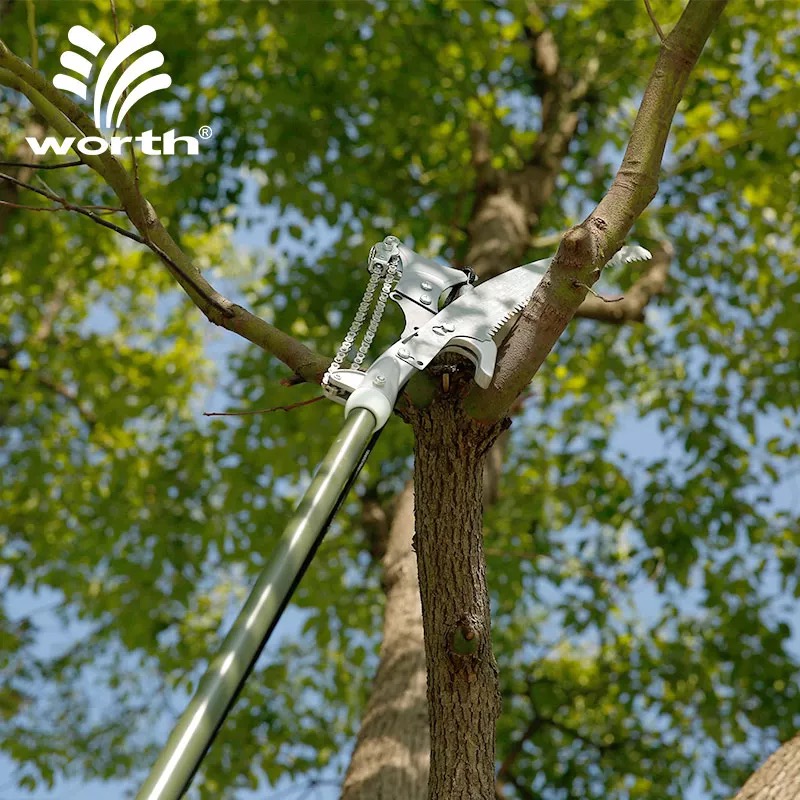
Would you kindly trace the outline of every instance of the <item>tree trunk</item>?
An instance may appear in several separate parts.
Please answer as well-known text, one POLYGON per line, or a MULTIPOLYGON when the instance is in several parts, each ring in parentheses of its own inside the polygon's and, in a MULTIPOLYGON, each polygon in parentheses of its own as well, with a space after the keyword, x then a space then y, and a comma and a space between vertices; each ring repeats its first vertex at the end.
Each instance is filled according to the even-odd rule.
POLYGON ((800 795, 800 734, 782 745, 748 780, 732 800, 796 800, 800 795))
POLYGON ((484 464, 488 450, 506 425, 482 426, 466 416, 451 396, 441 396, 425 409, 415 409, 409 414, 415 433, 415 494, 416 546, 423 616, 431 742, 429 800, 489 800, 494 797, 495 732, 500 706, 497 666, 491 649, 489 600, 482 537, 482 488, 484 464))
POLYGON ((351 761, 343 785, 342 800, 422 800, 426 797, 430 754, 430 741, 427 722, 425 657, 416 560, 412 547, 414 528, 414 507, 412 486, 410 482, 399 496, 382 562, 386 595, 383 638, 379 665, 351 761))

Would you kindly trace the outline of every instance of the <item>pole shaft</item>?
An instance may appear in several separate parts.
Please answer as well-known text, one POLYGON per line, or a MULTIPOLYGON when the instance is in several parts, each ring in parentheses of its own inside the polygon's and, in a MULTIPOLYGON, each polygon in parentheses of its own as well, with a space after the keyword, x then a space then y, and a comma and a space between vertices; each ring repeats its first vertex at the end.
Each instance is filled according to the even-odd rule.
POLYGON ((199 684, 195 695, 178 721, 148 777, 137 795, 135 800, 177 800, 183 795, 283 610, 361 466, 375 433, 376 421, 371 412, 356 408, 347 418, 343 427, 321 464, 279 542, 270 561, 260 575, 241 611, 199 684))

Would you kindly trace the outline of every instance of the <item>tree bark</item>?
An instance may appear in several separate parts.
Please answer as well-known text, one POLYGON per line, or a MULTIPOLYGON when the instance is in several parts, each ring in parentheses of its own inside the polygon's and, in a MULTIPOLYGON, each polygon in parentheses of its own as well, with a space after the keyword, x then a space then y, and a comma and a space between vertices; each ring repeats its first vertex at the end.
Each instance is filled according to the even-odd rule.
POLYGON ((430 757, 430 741, 427 721, 426 672, 416 558, 412 548, 414 528, 414 503, 412 486, 410 481, 398 499, 382 561, 386 599, 383 636, 379 665, 352 758, 343 785, 342 800, 423 800, 426 795, 430 757))
POLYGON ((506 425, 483 426, 465 416, 454 396, 440 395, 426 408, 409 412, 415 435, 415 454, 416 542, 428 681, 428 708, 430 721, 431 755, 428 797, 432 800, 489 800, 494 797, 495 731, 500 709, 498 674, 491 646, 491 623, 482 531, 482 484, 486 454, 506 425))
POLYGON ((784 744, 752 775, 732 800, 796 800, 800 795, 800 733, 784 744))

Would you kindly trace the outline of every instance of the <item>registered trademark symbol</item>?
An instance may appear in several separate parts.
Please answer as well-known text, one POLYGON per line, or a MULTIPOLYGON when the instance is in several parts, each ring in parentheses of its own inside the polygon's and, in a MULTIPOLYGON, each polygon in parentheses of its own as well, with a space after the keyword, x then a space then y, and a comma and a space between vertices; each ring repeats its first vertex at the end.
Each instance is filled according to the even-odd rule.
POLYGON ((209 139, 213 136, 213 132, 210 126, 205 125, 200 127, 199 132, 199 136, 203 139, 209 139))

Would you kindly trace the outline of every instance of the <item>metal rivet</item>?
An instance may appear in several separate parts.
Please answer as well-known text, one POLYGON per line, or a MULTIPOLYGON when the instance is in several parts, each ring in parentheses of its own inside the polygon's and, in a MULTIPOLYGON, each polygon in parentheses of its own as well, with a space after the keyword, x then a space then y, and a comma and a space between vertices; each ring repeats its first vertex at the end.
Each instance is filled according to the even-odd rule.
POLYGON ((443 327, 446 332, 451 333, 455 331, 455 326, 451 324, 444 324, 443 327))
POLYGON ((431 297, 425 294, 420 297, 420 301, 422 304, 429 305, 432 301, 431 302, 431 297))
POLYGON ((386 381, 386 377, 381 374, 377 374, 373 379, 373 384, 376 386, 381 386, 385 385, 386 381))
POLYGON ((410 356, 410 352, 406 349, 402 348, 397 351, 397 356, 402 359, 406 359, 410 356))
POLYGON ((428 291, 432 289, 432 284, 426 281, 421 282, 421 288, 426 291, 428 291))

